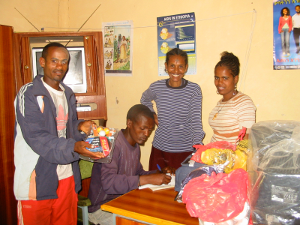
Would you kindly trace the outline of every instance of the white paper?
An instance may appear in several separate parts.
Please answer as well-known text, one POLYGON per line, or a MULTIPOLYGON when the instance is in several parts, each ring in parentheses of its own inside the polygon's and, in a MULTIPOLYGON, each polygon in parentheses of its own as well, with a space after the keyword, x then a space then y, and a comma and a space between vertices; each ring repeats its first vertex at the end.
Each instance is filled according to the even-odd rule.
POLYGON ((143 185, 138 188, 141 189, 149 188, 153 191, 164 189, 171 188, 171 187, 175 187, 175 175, 171 175, 167 173, 167 175, 171 176, 171 180, 169 184, 156 185, 150 184, 143 185))

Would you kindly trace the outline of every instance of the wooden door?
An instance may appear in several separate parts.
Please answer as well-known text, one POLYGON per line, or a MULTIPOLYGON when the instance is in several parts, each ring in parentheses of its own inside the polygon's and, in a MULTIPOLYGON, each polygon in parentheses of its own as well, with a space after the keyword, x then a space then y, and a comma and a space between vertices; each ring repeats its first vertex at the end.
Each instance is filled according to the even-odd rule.
POLYGON ((14 126, 15 122, 14 113, 14 106, 13 104, 15 96, 14 64, 13 51, 13 28, 9 26, 4 26, 0 25, 0 122, 0 144, 1 148, 0 153, 0 197, 1 201, 0 208, 0 212, 1 224, 12 225, 17 223, 17 203, 14 196, 13 191, 14 163, 14 126))

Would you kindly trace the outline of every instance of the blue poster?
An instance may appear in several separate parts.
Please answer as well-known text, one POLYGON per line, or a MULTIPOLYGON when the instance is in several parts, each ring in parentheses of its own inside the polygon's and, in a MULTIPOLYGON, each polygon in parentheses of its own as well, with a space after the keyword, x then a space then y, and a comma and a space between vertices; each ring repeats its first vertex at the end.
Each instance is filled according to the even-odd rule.
POLYGON ((157 23, 158 57, 158 70, 159 76, 167 76, 168 74, 164 71, 165 67, 165 59, 166 53, 170 50, 174 48, 179 48, 182 50, 187 52, 189 65, 186 75, 196 74, 196 41, 195 33, 196 35, 195 26, 195 13, 184 13, 183 14, 171 15, 157 18, 157 23))
POLYGON ((273 1, 273 60, 274 64, 273 66, 274 70, 281 70, 300 69, 300 48, 299 44, 300 36, 300 0, 290 0, 282 1, 284 0, 273 1))

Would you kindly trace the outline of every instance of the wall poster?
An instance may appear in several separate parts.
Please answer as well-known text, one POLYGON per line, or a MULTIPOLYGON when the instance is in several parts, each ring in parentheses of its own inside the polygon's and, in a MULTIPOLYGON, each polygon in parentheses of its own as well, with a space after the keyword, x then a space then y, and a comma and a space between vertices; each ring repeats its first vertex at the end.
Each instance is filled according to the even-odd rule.
POLYGON ((158 51, 158 72, 159 76, 164 76, 169 75, 164 71, 165 67, 165 59, 166 53, 170 50, 174 48, 179 48, 187 52, 189 65, 186 75, 196 74, 196 48, 195 13, 184 13, 180 14, 167 16, 157 18, 157 29, 158 51))
POLYGON ((273 0, 273 66, 274 70, 281 70, 300 69, 300 49, 299 45, 300 35, 300 0, 273 0))
POLYGON ((132 31, 133 25, 132 21, 119 21, 117 22, 110 22, 102 23, 103 30, 104 58, 104 62, 105 72, 106 76, 132 76, 132 54, 133 56, 132 47, 133 33, 132 31))

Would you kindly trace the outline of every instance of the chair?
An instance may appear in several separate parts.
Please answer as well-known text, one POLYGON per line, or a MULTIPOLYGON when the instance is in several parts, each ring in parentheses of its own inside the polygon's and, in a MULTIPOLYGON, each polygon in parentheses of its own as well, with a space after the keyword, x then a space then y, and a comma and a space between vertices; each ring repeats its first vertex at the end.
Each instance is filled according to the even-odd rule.
MULTIPOLYGON (((87 196, 89 186, 89 182, 88 185, 83 186, 83 188, 81 189, 86 189, 88 190, 83 190, 78 195, 78 204, 77 204, 79 209, 78 210, 78 221, 82 222, 83 224, 84 225, 88 225, 90 224, 88 218, 88 206, 92 205, 91 204, 91 202, 87 197, 87 196), (83 191, 84 191, 86 192, 84 193, 83 191), (81 194, 82 192, 82 195, 79 195, 81 194)), ((82 181, 87 178, 90 178, 91 176, 92 171, 93 163, 88 161, 83 160, 79 160, 79 165, 81 176, 82 181)))

